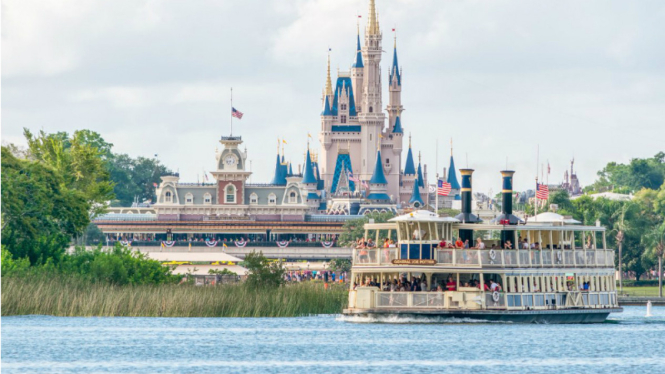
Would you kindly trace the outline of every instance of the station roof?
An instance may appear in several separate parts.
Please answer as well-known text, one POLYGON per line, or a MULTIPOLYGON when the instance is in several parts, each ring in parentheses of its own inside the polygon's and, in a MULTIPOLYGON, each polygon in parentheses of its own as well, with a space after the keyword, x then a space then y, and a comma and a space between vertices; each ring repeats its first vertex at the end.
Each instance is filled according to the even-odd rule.
POLYGON ((143 252, 151 259, 163 262, 174 261, 203 262, 215 262, 219 261, 224 262, 240 262, 243 260, 239 258, 220 251, 221 252, 162 252, 154 251, 152 252, 143 252))

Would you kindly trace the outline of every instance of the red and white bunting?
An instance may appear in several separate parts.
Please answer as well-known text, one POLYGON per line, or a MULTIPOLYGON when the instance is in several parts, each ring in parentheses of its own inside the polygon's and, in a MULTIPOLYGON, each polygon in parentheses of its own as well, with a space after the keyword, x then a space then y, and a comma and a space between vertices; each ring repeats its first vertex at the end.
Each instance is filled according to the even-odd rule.
POLYGON ((322 241, 321 243, 324 248, 329 248, 333 247, 334 243, 334 241, 322 241))
POLYGON ((288 247, 289 243, 289 241, 278 241, 276 242, 277 246, 281 249, 285 249, 284 248, 288 247))
POLYGON ((244 248, 247 244, 248 242, 246 240, 242 239, 239 241, 235 241, 234 243, 236 247, 240 248, 244 248))
POLYGON ((214 240, 216 241, 207 241, 205 242, 207 246, 212 248, 217 246, 218 241, 214 240))
POLYGON ((162 241, 162 243, 164 246, 169 248, 174 246, 176 242, 174 241, 162 241))

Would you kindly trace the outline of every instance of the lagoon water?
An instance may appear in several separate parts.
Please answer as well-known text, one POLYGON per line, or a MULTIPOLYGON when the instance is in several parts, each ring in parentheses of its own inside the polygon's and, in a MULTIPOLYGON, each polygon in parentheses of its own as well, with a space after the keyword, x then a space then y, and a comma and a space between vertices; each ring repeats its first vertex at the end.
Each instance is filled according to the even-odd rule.
POLYGON ((532 325, 484 323, 461 320, 450 323, 411 323, 407 320, 357 321, 374 323, 352 323, 341 316, 321 316, 297 318, 72 318, 41 316, 2 317, 2 373, 38 372, 43 373, 247 373, 354 373, 389 372, 506 373, 519 372, 542 373, 626 373, 665 372, 665 307, 653 307, 653 317, 645 318, 646 307, 626 307, 624 313, 611 315, 607 323, 590 325, 532 325))

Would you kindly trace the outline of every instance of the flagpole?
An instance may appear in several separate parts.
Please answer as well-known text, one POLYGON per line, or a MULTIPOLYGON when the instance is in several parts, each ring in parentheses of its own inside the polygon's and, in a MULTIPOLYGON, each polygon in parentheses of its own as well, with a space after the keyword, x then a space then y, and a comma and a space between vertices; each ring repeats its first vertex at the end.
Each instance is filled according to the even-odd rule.
POLYGON ((232 86, 230 89, 231 96, 230 97, 230 102, 232 110, 231 111, 231 128, 230 135, 232 138, 232 130, 233 116, 233 112, 232 95, 232 86))
POLYGON ((534 197, 534 205, 535 209, 534 213, 534 217, 537 216, 538 206, 538 199, 537 195, 538 191, 538 174, 539 154, 539 144, 537 147, 537 161, 536 168, 537 166, 536 175, 536 185, 537 189, 536 190, 536 194, 534 197))
POLYGON ((438 138, 436 141, 436 157, 435 161, 436 179, 436 189, 435 194, 436 192, 435 199, 435 207, 434 211, 438 214, 438 203, 439 199, 438 188, 439 181, 438 164, 438 138))

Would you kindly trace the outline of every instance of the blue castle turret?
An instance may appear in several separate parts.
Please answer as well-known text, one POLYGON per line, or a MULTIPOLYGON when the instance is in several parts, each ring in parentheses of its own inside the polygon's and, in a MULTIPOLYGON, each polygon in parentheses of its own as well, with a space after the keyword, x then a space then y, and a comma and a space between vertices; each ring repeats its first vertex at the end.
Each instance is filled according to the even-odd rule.
POLYGON ((313 170, 311 158, 309 148, 307 151, 305 163, 305 169, 303 174, 303 178, 301 183, 306 184, 317 184, 318 182, 316 178, 313 170))
POLYGON ((419 181, 416 181, 413 185, 412 195, 409 201, 409 205, 410 204, 416 208, 418 208, 424 205, 424 203, 420 195, 419 187, 419 181))
POLYGON ((390 197, 387 193, 387 185, 388 183, 383 170, 381 154, 380 150, 377 152, 376 163, 374 171, 372 176, 369 182, 370 186, 370 193, 367 198, 375 202, 384 202, 386 203, 390 201, 390 197))
POLYGON ((456 191, 455 194, 456 193, 454 197, 455 200, 461 200, 461 196, 460 196, 459 192, 461 188, 456 175, 456 172, 454 160, 452 153, 452 148, 451 151, 450 164, 449 168, 447 181, 451 186, 451 190, 456 191))
POLYGON ((416 175, 416 172, 412 153, 411 144, 411 138, 409 135, 409 145, 404 171, 404 175, 416 175))

